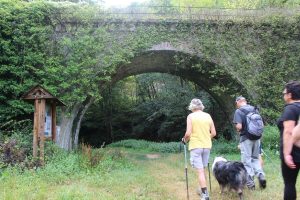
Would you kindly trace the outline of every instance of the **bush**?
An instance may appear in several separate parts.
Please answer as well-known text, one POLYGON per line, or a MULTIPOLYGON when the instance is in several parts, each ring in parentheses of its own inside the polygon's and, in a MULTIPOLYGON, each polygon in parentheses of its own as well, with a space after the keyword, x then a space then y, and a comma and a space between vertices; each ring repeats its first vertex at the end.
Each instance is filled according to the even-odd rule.
POLYGON ((0 162, 2 167, 13 166, 17 164, 23 164, 26 158, 26 154, 24 149, 18 146, 18 144, 16 140, 15 139, 11 139, 3 143, 0 143, 0 162))
POLYGON ((178 142, 170 142, 168 143, 150 143, 149 148, 150 151, 165 153, 176 153, 180 152, 180 145, 179 147, 180 143, 178 142))
POLYGON ((180 152, 180 143, 178 142, 160 143, 147 141, 143 140, 138 140, 131 139, 127 140, 124 140, 113 143, 108 146, 115 147, 121 147, 134 149, 139 150, 143 150, 155 152, 168 153, 176 153, 180 152))
MULTIPOLYGON (((83 166, 90 167, 94 167, 98 165, 104 157, 105 153, 106 152, 102 149, 104 148, 94 149, 90 146, 92 145, 87 145, 82 143, 80 146, 81 146, 81 162, 85 165, 83 166)), ((115 155, 111 156, 114 157, 114 156, 115 155)))
POLYGON ((10 140, 16 140, 19 146, 25 149, 28 153, 31 151, 32 147, 33 129, 33 125, 31 120, 26 120, 16 121, 12 120, 4 124, 0 124, 0 142, 2 142, 10 140))
POLYGON ((218 139, 213 141, 212 151, 211 152, 217 155, 230 154, 236 154, 240 152, 238 148, 238 142, 237 142, 233 140, 227 140, 221 137, 218 139))
POLYGON ((280 138, 280 134, 278 128, 275 126, 271 126, 269 125, 265 127, 264 134, 262 138, 262 142, 264 150, 265 149, 274 150, 278 150, 279 148, 280 138))

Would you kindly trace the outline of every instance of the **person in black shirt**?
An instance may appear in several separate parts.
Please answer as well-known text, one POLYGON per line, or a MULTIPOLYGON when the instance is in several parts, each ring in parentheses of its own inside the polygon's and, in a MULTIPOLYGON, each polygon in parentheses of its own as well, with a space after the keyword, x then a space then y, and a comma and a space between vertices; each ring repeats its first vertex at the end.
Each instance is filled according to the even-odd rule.
POLYGON ((295 126, 297 125, 300 113, 300 82, 296 81, 291 81, 285 85, 283 92, 283 98, 286 104, 283 112, 281 116, 278 120, 277 125, 280 131, 280 153, 282 174, 284 182, 284 200, 296 200, 296 182, 300 167, 300 148, 294 145, 293 141, 292 132, 295 126))

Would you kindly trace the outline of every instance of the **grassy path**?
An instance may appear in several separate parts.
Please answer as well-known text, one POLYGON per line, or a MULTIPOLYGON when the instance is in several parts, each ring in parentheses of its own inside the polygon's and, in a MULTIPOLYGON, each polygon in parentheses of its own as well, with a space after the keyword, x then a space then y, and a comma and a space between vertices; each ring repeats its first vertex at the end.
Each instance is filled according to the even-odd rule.
MULTIPOLYGON (((107 160, 108 164, 103 163, 107 172, 101 172, 104 170, 83 170, 77 167, 78 163, 78 158, 73 154, 68 156, 63 160, 58 163, 50 164, 43 169, 36 171, 14 172, 14 168, 3 172, 0 177, 0 200, 87 200, 186 200, 186 187, 184 163, 184 153, 176 154, 150 153, 122 149, 122 153, 126 160, 125 164, 107 160)), ((265 163, 264 168, 266 173, 267 183, 267 188, 264 190, 257 189, 254 191, 249 191, 245 188, 245 200, 278 200, 282 199, 283 185, 280 173, 279 161, 277 157, 270 159, 265 159, 265 163)), ((212 200, 225 200, 238 199, 236 194, 232 192, 228 192, 221 197, 219 187, 213 176, 211 176, 212 189, 210 195, 212 200)), ((189 190, 190 200, 196 200, 200 197, 196 194, 197 182, 195 171, 188 165, 189 190)), ((239 155, 223 155, 230 160, 239 160, 239 155)), ((300 197, 300 182, 298 179, 298 197, 300 197)), ((211 155, 211 161, 215 156, 211 155)))
MULTIPOLYGON (((157 184, 168 199, 177 200, 175 199, 182 200, 186 199, 186 187, 184 165, 184 158, 182 154, 156 154, 157 156, 153 158, 146 155, 138 154, 136 156, 132 155, 132 161, 138 166, 144 168, 146 173, 150 175, 157 184)), ((259 189, 257 179, 256 182, 257 189, 254 191, 244 190, 244 198, 250 200, 254 199, 257 200, 278 200, 282 199, 283 185, 280 173, 279 160, 275 160, 265 159, 265 163, 264 168, 267 175, 267 188, 264 190, 259 189)), ((221 199, 225 200, 238 199, 237 193, 227 192, 222 196, 219 192, 219 187, 211 173, 212 192, 210 190, 211 199, 221 199)), ((197 183, 195 171, 189 167, 188 168, 189 188, 190 200, 195 200, 200 198, 196 193, 197 183)), ((225 156, 231 160, 239 160, 239 155, 225 156)), ((298 197, 300 196, 299 185, 300 185, 298 180, 298 197)), ((214 155, 212 155, 211 160, 213 159, 214 155)))
POLYGON ((186 199, 186 184, 185 180, 184 171, 184 166, 180 159, 178 161, 178 155, 166 154, 139 154, 139 156, 131 156, 134 158, 133 162, 138 166, 144 168, 146 172, 153 180, 156 184, 164 192, 168 199, 173 199, 171 200, 180 199, 186 199), (144 157, 144 159, 140 158, 144 157))

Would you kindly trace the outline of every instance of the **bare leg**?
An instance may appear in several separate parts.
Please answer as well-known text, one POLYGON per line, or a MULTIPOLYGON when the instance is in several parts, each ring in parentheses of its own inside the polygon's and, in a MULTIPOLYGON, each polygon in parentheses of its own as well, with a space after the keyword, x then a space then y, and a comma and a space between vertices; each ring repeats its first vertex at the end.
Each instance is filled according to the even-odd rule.
POLYGON ((200 187, 201 188, 207 187, 205 175, 205 173, 204 169, 199 169, 197 170, 198 172, 198 179, 200 187))

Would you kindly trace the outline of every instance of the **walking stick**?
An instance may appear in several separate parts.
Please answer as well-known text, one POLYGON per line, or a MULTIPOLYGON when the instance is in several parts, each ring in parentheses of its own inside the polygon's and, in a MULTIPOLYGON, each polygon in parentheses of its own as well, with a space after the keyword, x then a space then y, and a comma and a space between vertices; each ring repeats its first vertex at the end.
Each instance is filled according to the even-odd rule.
POLYGON ((211 194, 211 183, 210 170, 209 161, 208 163, 208 167, 209 179, 210 192, 211 194))
POLYGON ((182 141, 184 145, 184 149, 185 163, 185 169, 186 183, 187 195, 187 199, 189 200, 189 196, 188 185, 188 180, 187 165, 187 156, 186 143, 184 139, 182 141))

